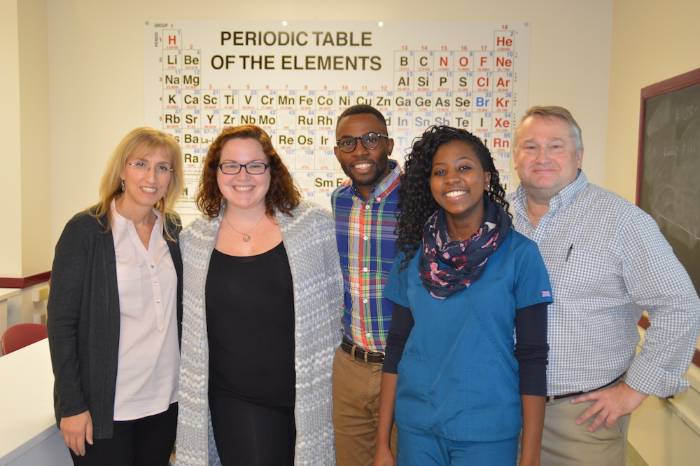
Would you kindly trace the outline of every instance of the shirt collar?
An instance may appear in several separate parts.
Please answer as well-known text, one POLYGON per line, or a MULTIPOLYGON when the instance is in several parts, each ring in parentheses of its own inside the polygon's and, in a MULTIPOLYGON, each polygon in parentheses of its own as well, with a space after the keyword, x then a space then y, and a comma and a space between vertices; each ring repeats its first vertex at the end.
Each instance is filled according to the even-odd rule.
MULTIPOLYGON (((112 222, 111 227, 114 234, 120 234, 125 231, 129 224, 133 224, 133 222, 119 213, 116 208, 116 201, 117 200, 113 199, 110 204, 110 208, 112 216, 112 222)), ((159 232, 162 228, 162 217, 160 211, 154 208, 152 210, 156 217, 154 224, 154 229, 159 232)))
MULTIPOLYGON (((369 196, 368 201, 375 199, 379 200, 383 198, 398 186, 398 181, 401 174, 401 170, 399 164, 394 160, 390 159, 388 162, 390 168, 390 172, 375 186, 369 196)), ((363 199, 353 182, 352 191, 354 196, 360 199, 363 199)))
MULTIPOLYGON (((580 193, 588 184, 587 176, 580 169, 576 179, 566 186, 549 200, 549 208, 547 215, 554 214, 559 210, 573 203, 580 193)), ((525 190, 521 184, 517 189, 514 195, 514 206, 517 214, 527 217, 527 199, 525 190)))

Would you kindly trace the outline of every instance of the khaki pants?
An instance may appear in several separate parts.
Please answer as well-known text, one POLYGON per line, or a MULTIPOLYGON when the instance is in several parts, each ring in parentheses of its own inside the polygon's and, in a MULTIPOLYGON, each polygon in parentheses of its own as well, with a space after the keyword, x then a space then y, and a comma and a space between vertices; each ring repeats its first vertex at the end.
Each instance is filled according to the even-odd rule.
MULTIPOLYGON (((380 390, 382 364, 357 361, 339 347, 335 354, 333 366, 333 417, 335 436, 337 466, 371 466, 374 457, 376 431, 378 423, 379 394, 380 390)), ((396 459, 396 427, 393 428, 391 443, 392 451, 396 459)))
POLYGON ((577 404, 571 404, 571 398, 565 398, 547 403, 545 410, 545 419, 542 443, 542 451, 541 466, 625 466, 625 453, 630 415, 619 418, 615 426, 608 428, 604 426, 592 433, 585 430, 592 419, 581 425, 575 423, 576 418, 592 404, 590 402, 577 404))

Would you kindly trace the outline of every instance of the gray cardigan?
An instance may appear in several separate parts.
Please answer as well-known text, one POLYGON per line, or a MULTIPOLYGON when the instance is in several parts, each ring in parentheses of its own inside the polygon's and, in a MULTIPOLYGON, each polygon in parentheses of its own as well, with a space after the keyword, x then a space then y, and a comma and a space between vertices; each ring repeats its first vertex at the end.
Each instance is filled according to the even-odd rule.
MULTIPOLYGON (((105 231, 106 217, 100 218, 101 225, 96 218, 87 212, 80 212, 67 223, 55 249, 47 314, 48 336, 54 377, 54 406, 57 423, 64 417, 75 415, 89 409, 93 424, 94 439, 110 439, 113 434, 113 415, 116 384, 120 327, 120 313, 115 254, 112 231, 105 231)), ((182 263, 178 243, 167 239, 164 234, 178 278, 177 297, 177 322, 180 333, 182 315, 182 263)), ((167 218, 169 232, 177 239, 179 220, 167 218)))
MULTIPOLYGON (((341 340, 340 318, 342 309, 343 285, 334 231, 334 224, 329 213, 303 202, 289 216, 277 213, 276 219, 282 231, 283 241, 289 260, 293 283, 295 322, 295 351, 296 395, 294 412, 296 425, 295 465, 331 466, 335 464, 333 428, 331 414, 332 403, 331 374, 334 351, 341 340)), ((210 257, 215 244, 222 215, 213 219, 200 218, 183 231, 181 239, 184 266, 183 331, 179 388, 179 411, 176 450, 177 466, 199 466, 220 464, 212 432, 208 404, 208 348, 205 311, 205 286, 210 257)))

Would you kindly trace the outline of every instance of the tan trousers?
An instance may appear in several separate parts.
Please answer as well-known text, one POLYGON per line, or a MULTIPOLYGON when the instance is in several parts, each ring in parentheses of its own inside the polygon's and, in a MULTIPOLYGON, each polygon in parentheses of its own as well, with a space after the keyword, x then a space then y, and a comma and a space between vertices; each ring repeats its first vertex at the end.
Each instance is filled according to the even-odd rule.
POLYGON ((571 404, 571 398, 566 398, 547 403, 545 411, 545 419, 542 443, 542 451, 541 466, 625 466, 625 459, 627 438, 630 416, 621 417, 612 428, 601 427, 595 432, 588 432, 586 428, 592 419, 581 425, 576 424, 575 419, 592 404, 590 403, 571 404))
MULTIPOLYGON (((382 364, 376 363, 366 363, 353 358, 339 347, 335 354, 333 366, 333 418, 335 434, 336 458, 337 466, 371 466, 374 457, 376 431, 378 423, 379 394, 380 390, 382 364)), ((393 428, 391 443, 392 451, 396 459, 396 427, 393 428)))

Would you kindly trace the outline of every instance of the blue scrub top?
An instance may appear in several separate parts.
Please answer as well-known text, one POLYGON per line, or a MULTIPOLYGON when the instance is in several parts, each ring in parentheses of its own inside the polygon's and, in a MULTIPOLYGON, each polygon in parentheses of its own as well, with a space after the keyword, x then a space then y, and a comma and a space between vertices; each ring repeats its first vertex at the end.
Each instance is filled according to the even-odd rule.
POLYGON ((536 244, 512 229, 505 240, 489 258, 482 276, 469 287, 443 300, 433 298, 422 284, 418 268, 420 249, 405 269, 400 269, 403 253, 396 258, 383 295, 398 304, 411 309, 414 323, 398 367, 395 420, 399 428, 419 432, 429 432, 451 440, 466 441, 494 441, 518 436, 521 428, 521 411, 518 363, 514 354, 515 309, 552 302, 551 287, 546 269, 536 244))

